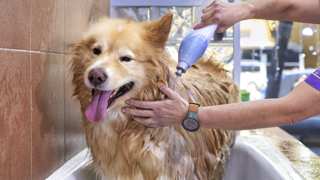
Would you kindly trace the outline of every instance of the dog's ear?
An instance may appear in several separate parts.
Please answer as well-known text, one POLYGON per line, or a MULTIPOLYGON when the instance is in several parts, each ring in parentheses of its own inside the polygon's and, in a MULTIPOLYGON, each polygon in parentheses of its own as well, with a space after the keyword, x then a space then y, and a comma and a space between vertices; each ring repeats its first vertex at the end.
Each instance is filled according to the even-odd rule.
POLYGON ((163 48, 164 47, 169 35, 171 28, 172 21, 173 19, 173 15, 170 13, 168 13, 159 20, 147 22, 145 23, 146 35, 146 39, 157 47, 163 48))

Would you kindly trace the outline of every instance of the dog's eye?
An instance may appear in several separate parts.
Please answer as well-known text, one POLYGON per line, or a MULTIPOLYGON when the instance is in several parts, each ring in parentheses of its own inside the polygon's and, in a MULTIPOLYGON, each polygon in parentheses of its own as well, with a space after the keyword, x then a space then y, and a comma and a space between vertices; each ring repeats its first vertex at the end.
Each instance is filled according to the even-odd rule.
POLYGON ((120 61, 127 62, 131 61, 132 60, 133 60, 131 57, 127 56, 121 56, 120 59, 120 61))
POLYGON ((100 55, 102 51, 101 48, 102 47, 96 47, 92 49, 93 54, 98 55, 100 55))

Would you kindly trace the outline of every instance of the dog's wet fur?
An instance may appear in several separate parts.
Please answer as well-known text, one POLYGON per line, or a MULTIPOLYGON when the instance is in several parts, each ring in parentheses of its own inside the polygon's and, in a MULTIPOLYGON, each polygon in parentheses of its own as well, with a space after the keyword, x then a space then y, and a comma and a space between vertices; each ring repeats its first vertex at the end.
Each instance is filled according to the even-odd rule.
POLYGON ((238 90, 222 65, 209 58, 204 58, 195 65, 184 75, 182 79, 176 80, 173 74, 176 63, 165 51, 165 45, 170 31, 172 20, 172 14, 167 14, 157 21, 139 22, 128 20, 104 18, 91 25, 81 40, 71 46, 71 54, 74 90, 74 94, 80 102, 83 115, 91 99, 93 86, 88 81, 88 72, 93 68, 103 68, 108 76, 108 80, 101 86, 99 90, 115 90, 129 82, 135 83, 131 90, 116 99, 108 109, 106 118, 101 121, 94 123, 87 121, 84 114, 83 122, 87 143, 93 157, 94 167, 98 174, 106 179, 129 180, 152 180, 156 179, 197 180, 222 179, 224 171, 224 165, 230 154, 230 147, 234 141, 234 132, 225 130, 201 128, 198 132, 191 133, 186 131, 180 126, 159 128, 147 128, 121 112, 121 108, 126 106, 125 101, 130 98, 141 100, 160 100, 166 98, 158 89, 158 82, 164 82, 168 84, 176 83, 176 91, 186 99, 192 99, 204 106, 232 103, 238 101, 238 90), (188 97, 188 90, 191 90, 192 97, 188 97), (96 47, 100 48, 100 54, 97 53, 96 47), (127 56, 132 59, 122 59, 127 56))

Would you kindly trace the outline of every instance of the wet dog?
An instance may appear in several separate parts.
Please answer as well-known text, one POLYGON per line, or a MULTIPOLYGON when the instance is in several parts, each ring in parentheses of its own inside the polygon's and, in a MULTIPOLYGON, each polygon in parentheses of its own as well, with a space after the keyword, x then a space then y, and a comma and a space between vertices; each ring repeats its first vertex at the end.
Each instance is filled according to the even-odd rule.
POLYGON ((158 88, 158 82, 164 82, 168 84, 176 84, 176 91, 185 98, 192 99, 204 106, 209 106, 230 103, 238 101, 238 90, 227 73, 220 64, 211 59, 203 59, 186 73, 182 80, 175 80, 173 73, 176 64, 165 51, 165 46, 171 27, 172 15, 168 14, 156 21, 138 22, 128 20, 103 18, 92 25, 79 42, 73 44, 71 49, 74 95, 79 99, 84 119, 83 123, 85 131, 87 144, 91 150, 96 171, 105 179, 136 180, 144 179, 148 180, 159 179, 179 179, 194 180, 221 179, 224 171, 224 164, 229 155, 231 145, 234 141, 234 132, 217 129, 206 129, 202 128, 198 131, 193 133, 187 132, 181 127, 148 128, 138 123, 121 112, 121 108, 126 106, 125 101, 130 98, 142 100, 160 100, 165 98, 158 88))

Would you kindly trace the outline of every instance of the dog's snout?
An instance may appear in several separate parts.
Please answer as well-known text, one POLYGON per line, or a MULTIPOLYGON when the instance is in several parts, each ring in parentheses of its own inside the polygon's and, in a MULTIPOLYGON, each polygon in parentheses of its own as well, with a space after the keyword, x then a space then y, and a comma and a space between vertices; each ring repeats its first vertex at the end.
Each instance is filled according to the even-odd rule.
POLYGON ((105 71, 103 70, 105 69, 99 68, 95 68, 91 70, 90 69, 88 76, 88 78, 90 82, 93 86, 98 86, 102 84, 106 81, 108 77, 105 71))

